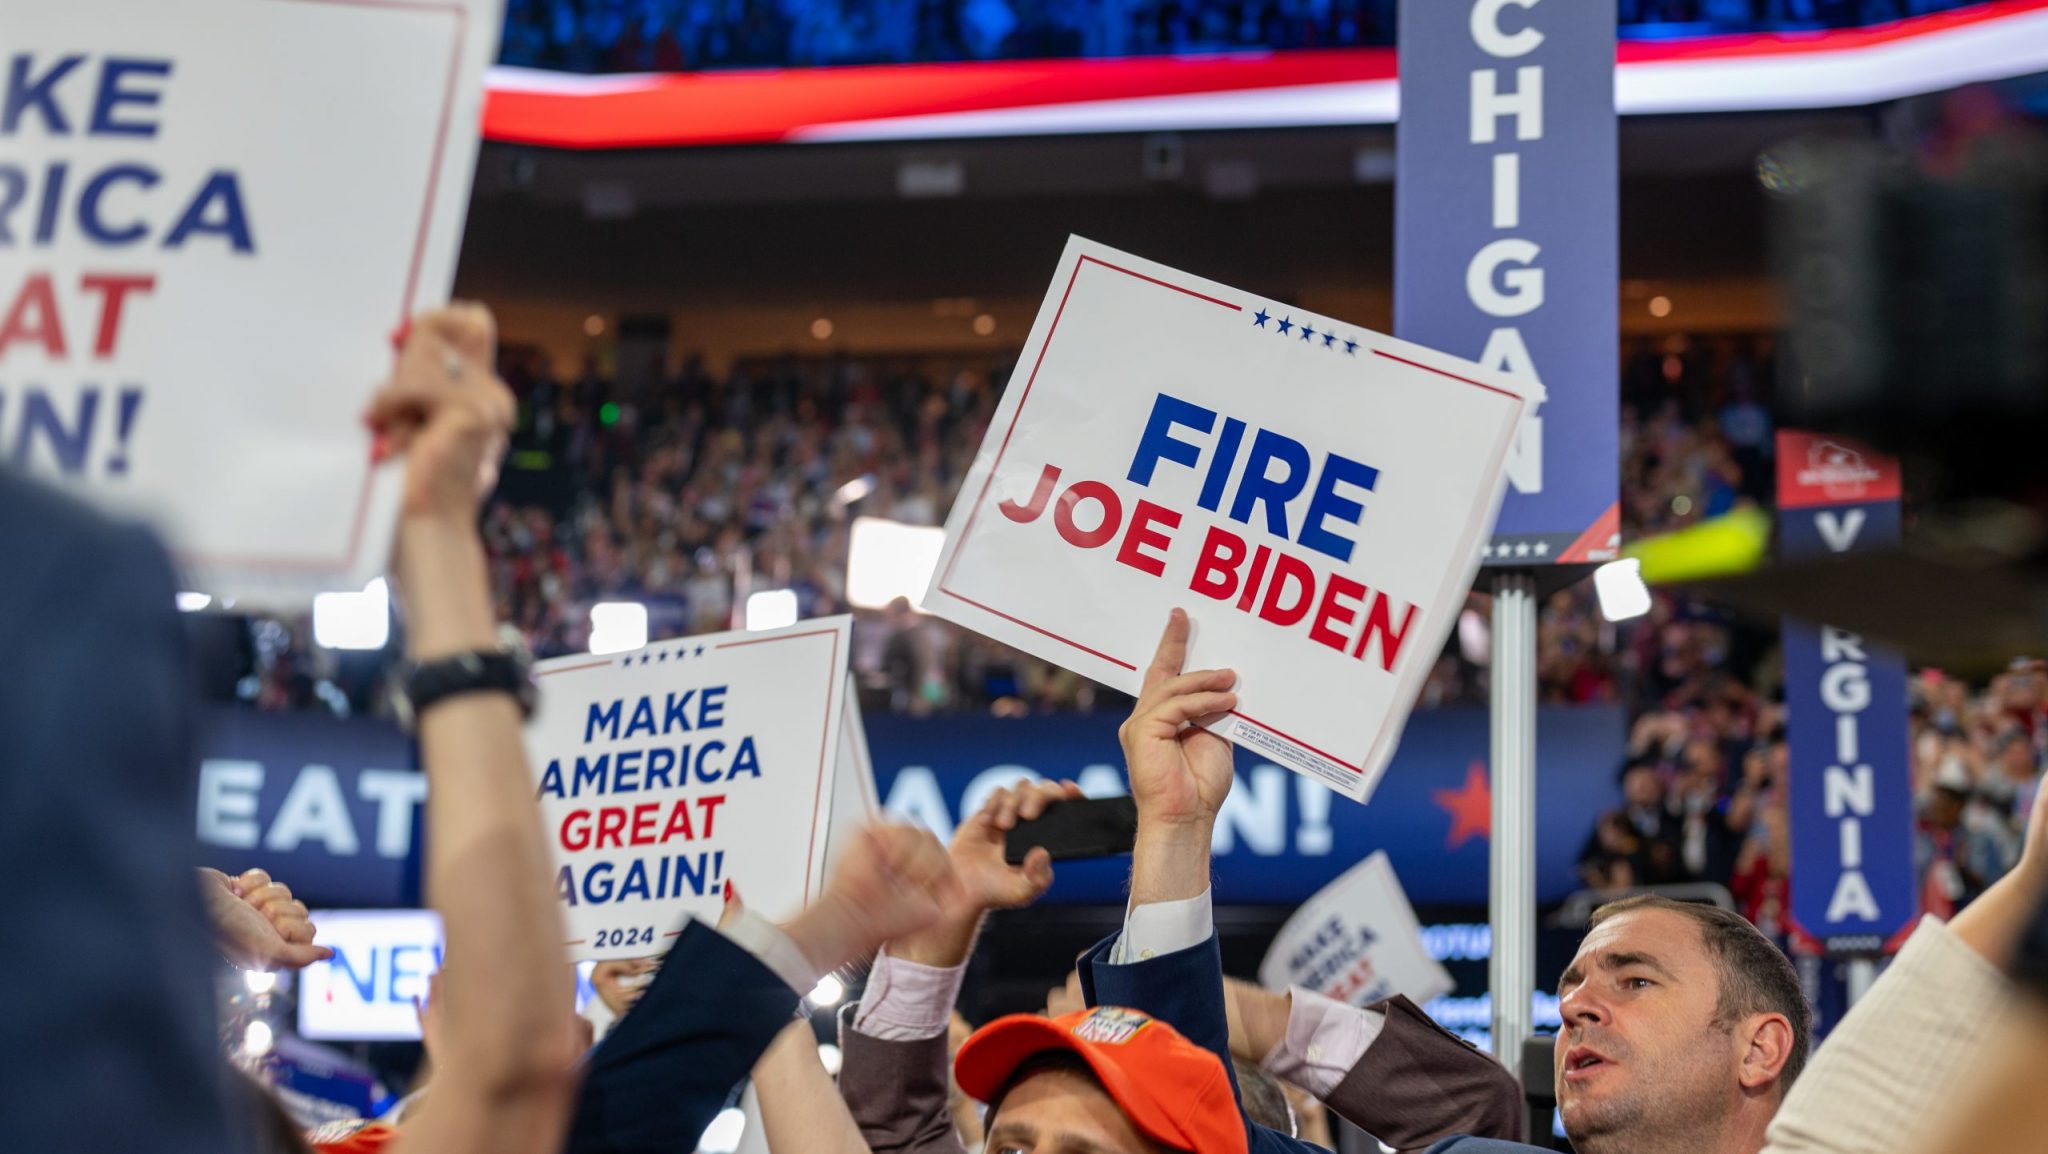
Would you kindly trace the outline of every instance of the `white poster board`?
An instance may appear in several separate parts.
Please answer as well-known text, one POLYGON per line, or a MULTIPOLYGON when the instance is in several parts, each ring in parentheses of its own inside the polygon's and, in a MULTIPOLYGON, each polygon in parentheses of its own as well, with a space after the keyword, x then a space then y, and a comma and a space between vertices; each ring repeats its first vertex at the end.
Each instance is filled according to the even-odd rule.
POLYGON ((1195 625, 1187 668, 1233 667, 1240 675, 1240 707, 1208 728, 1357 800, 1369 796, 1468 590, 1503 492, 1505 463, 1519 424, 1542 397, 1542 386, 1074 238, 1070 242, 977 458, 953 507, 925 609, 1134 695, 1172 606, 1186 607, 1195 625))
POLYGON ((822 884, 844 700, 851 618, 840 615, 767 631, 723 633, 661 642, 620 655, 559 657, 535 667, 542 700, 527 730, 527 746, 544 827, 555 856, 556 883, 568 933, 565 945, 577 961, 642 957, 667 951, 688 915, 716 924, 726 882, 733 882, 750 909, 779 921, 814 899, 822 884))
POLYGON ((827 878, 836 867, 841 835, 882 816, 872 763, 869 755, 857 686, 849 676, 841 716, 837 771, 834 776, 827 836, 827 878))
POLYGON ((1297 909, 1279 931, 1259 969, 1260 983, 1273 991, 1296 985, 1342 1002, 1361 1006, 1400 994, 1420 1005, 1452 991, 1456 983, 1425 949, 1413 910, 1384 852, 1376 852, 1333 881, 1297 909))
POLYGON ((387 564, 398 494, 395 466, 373 467, 371 436, 358 418, 393 363, 392 334, 416 310, 445 301, 452 281, 478 144, 483 70, 497 48, 501 0, 61 0, 0 0, 10 62, 21 78, 5 148, 20 183, 0 177, 0 444, 0 460, 66 483, 122 512, 147 517, 165 534, 189 589, 283 605, 304 605, 315 592, 359 589, 387 564))

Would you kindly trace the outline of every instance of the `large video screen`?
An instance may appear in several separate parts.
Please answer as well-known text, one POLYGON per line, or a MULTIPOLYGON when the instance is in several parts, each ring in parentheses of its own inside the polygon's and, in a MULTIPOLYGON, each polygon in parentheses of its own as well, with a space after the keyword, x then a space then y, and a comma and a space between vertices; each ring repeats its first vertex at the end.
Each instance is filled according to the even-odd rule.
MULTIPOLYGON (((500 60, 507 65, 582 73, 665 72, 1003 60, 1097 58, 1392 46, 1395 41, 1397 0, 510 0, 500 60)), ((1646 39, 1860 27, 1984 4, 1984 0, 1617 0, 1621 36, 1646 39)))

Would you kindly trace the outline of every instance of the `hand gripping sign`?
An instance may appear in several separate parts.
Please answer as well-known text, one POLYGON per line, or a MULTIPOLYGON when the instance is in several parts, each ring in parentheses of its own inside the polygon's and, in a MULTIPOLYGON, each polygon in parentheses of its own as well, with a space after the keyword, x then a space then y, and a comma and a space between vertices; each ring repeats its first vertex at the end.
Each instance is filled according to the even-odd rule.
POLYGON ((635 958, 666 952, 688 914, 715 924, 727 882, 737 884, 750 907, 771 918, 787 917, 816 897, 822 885, 842 732, 851 618, 814 619, 778 630, 716 634, 658 643, 622 655, 564 657, 538 665, 542 702, 528 729, 527 746, 545 831, 550 841, 571 954, 576 960, 635 958))
POLYGON ((413 312, 444 301, 451 284, 477 146, 485 67, 497 46, 500 0, 0 0, 0 158, 0 461, 56 479, 162 528, 192 590, 299 605, 319 591, 359 589, 386 564, 397 505, 397 470, 373 467, 371 438, 358 417, 392 364, 391 334, 413 312))
POLYGON ((1188 668, 1229 667, 1240 672, 1239 709, 1207 725, 1231 740, 1361 801, 1369 795, 1467 591, 1503 491, 1503 467, 1519 421, 1543 396, 1540 385, 1198 278, 1077 238, 1071 240, 975 463, 954 505, 925 608, 1134 695, 1170 606, 1186 607, 1195 625, 1188 668))
POLYGON ((1399 994, 1421 1005, 1456 988, 1450 976, 1424 949, 1415 915, 1385 853, 1375 852, 1306 901, 1279 931, 1259 969, 1260 984, 1275 991, 1297 986, 1360 1007, 1399 994))

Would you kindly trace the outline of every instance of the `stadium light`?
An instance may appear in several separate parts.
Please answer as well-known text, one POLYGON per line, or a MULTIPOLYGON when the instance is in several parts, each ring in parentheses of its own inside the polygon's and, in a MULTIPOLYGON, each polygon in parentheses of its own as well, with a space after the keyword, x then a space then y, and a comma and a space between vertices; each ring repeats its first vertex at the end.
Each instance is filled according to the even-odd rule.
POLYGON ((601 602, 591 605, 590 624, 589 652, 599 655, 629 651, 645 647, 648 642, 648 614, 645 605, 635 602, 601 602))
POLYGON ((828 1074, 836 1077, 840 1072, 843 1066, 843 1054, 839 1047, 831 1043, 820 1043, 818 1047, 819 1060, 828 1074))
POLYGON ((250 1057, 260 1057, 270 1052, 274 1042, 274 1030, 265 1020, 251 1020, 246 1027, 241 1047, 244 1055, 250 1057))
POLYGON ((243 973, 245 987, 251 995, 262 995, 271 993, 277 985, 277 974, 273 972, 250 970, 243 973))
POLYGON ((798 600, 794 591, 789 589, 770 589, 751 593, 746 604, 746 628, 751 631, 774 629, 795 624, 799 618, 798 600))
POLYGON ((849 549, 847 600, 859 608, 883 608, 899 597, 908 599, 914 607, 921 607, 922 598, 929 585, 944 542, 943 528, 909 525, 880 518, 860 517, 853 521, 849 549))
POLYGON ((1641 561, 1636 558, 1625 558, 1600 566, 1593 574, 1595 590, 1603 617, 1612 623, 1642 616, 1650 610, 1653 601, 1641 574, 1641 561))
POLYGON ((810 992, 806 1000, 816 1007, 829 1008, 838 1005, 845 995, 845 986, 842 980, 834 974, 827 974, 821 978, 810 992))
POLYGON ((745 1114, 737 1107, 727 1107, 714 1117, 699 1139, 698 1147, 702 1154, 734 1154, 744 1133, 746 1122, 745 1114))
POLYGON ((176 604, 178 609, 183 612, 197 612, 208 608, 212 602, 211 596, 201 592, 181 591, 176 594, 176 604))
POLYGON ((313 619, 315 640, 322 647, 338 650, 380 650, 388 644, 390 631, 390 607, 388 589, 385 578, 373 579, 361 592, 320 593, 314 598, 313 619))

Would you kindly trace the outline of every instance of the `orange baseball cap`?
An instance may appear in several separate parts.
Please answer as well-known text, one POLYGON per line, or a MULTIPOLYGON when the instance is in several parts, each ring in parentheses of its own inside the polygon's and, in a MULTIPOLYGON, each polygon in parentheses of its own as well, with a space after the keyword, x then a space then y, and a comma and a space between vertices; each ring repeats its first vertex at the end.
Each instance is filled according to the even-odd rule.
POLYGON ((1026 1061, 1046 1052, 1065 1051, 1082 1058, 1134 1126, 1151 1138, 1193 1154, 1247 1154, 1246 1127, 1224 1065, 1216 1055, 1188 1040, 1166 1023, 1129 1008, 1099 1007, 1050 1018, 1027 1014, 1009 1015, 987 1024, 963 1044, 956 1058, 955 1076, 962 1091, 983 1103, 992 1100, 1026 1061))

